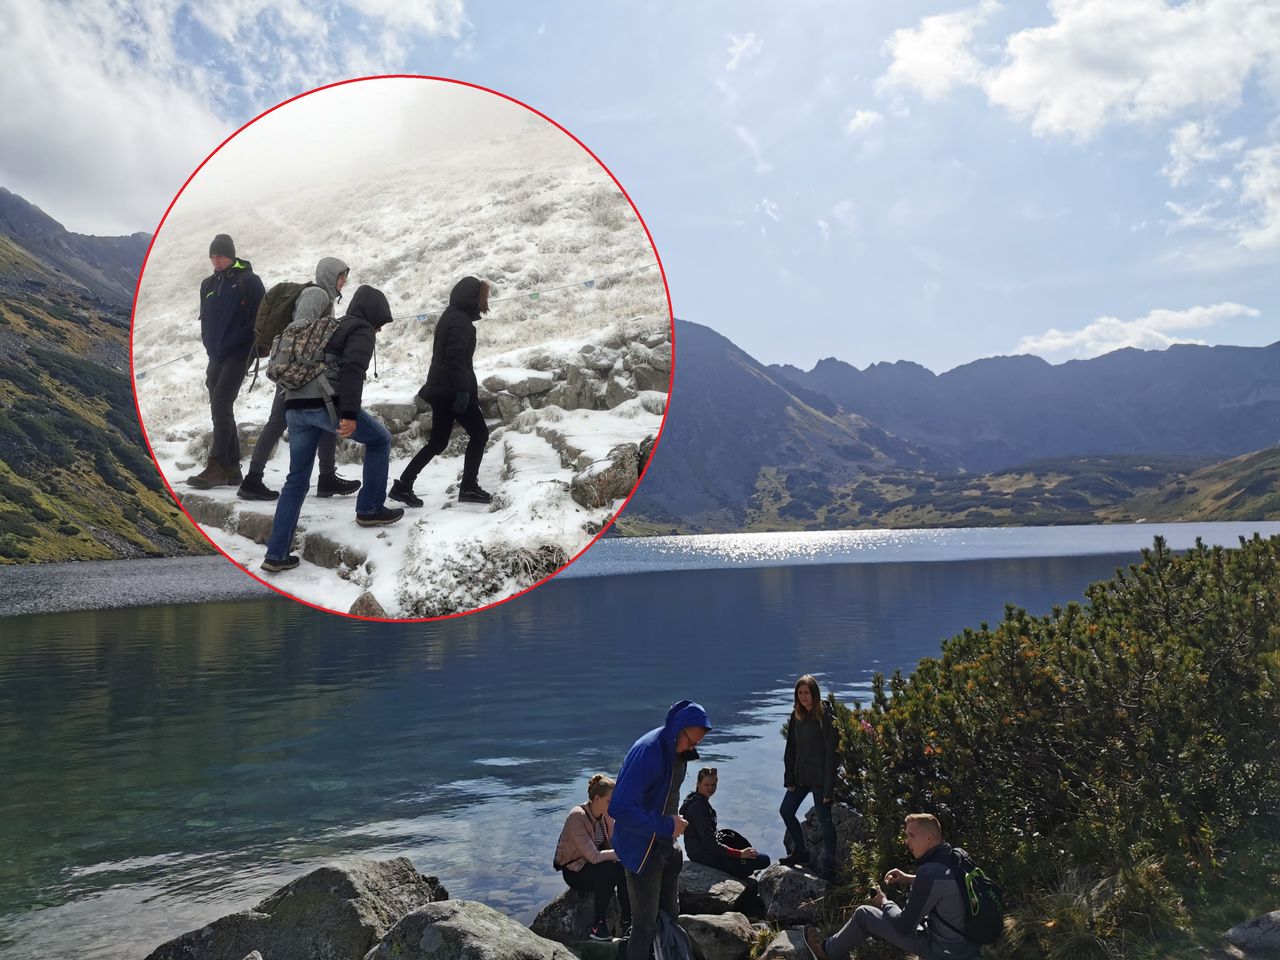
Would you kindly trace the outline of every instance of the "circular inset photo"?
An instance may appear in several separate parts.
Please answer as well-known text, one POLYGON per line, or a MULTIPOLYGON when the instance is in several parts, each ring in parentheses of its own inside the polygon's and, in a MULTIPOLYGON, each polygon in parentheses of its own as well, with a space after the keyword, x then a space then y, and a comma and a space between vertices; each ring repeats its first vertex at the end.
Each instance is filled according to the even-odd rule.
POLYGON ((435 77, 376 77, 320 88, 268 111, 223 143, 183 186, 159 225, 139 279, 131 333, 137 406, 149 447, 171 493, 217 549, 248 572, 283 593, 326 610, 372 618, 425 619, 471 612, 521 593, 563 569, 600 535, 633 492, 664 422, 672 375, 673 319, 658 254, 634 205, 604 165, 567 131, 523 104, 485 89, 435 77))

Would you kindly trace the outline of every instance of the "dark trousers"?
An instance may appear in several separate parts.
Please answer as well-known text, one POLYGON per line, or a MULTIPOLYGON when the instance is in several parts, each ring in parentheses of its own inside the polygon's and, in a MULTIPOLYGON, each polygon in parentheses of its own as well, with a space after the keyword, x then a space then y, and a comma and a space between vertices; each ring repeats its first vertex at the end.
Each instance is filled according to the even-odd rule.
POLYGON ((465 488, 476 487, 479 467, 489 436, 489 432, 474 393, 464 414, 456 415, 453 409, 453 398, 428 397, 432 412, 432 426, 428 443, 412 459, 400 478, 401 483, 410 487, 431 459, 443 451, 447 445, 455 422, 461 425, 467 432, 470 438, 464 457, 464 464, 461 485, 465 488))
POLYGON ((759 855, 755 858, 745 859, 733 857, 720 851, 713 851, 709 853, 701 854, 696 858, 691 855, 690 859, 722 871, 740 879, 746 879, 753 873, 769 866, 772 860, 766 855, 759 855))
MULTIPOLYGON (((283 389, 277 387, 269 417, 264 425, 251 455, 250 472, 261 474, 273 450, 283 433, 286 425, 283 389)), ((336 473, 336 435, 326 432, 321 435, 317 450, 321 475, 336 473)))
POLYGON ((616 891, 618 897, 622 922, 626 925, 631 919, 631 909, 624 868, 618 861, 587 863, 578 871, 562 870, 567 885, 573 890, 593 892, 594 896, 594 922, 605 922, 610 901, 616 891))
POLYGON ((807 851, 801 827, 796 815, 800 805, 811 792, 814 798, 814 807, 823 837, 822 864, 833 868, 836 864, 836 853, 837 839, 831 809, 831 804, 822 802, 821 789, 800 786, 786 792, 779 810, 786 826, 787 835, 791 839, 793 854, 802 857, 807 857, 807 851))
POLYGON ((246 374, 247 359, 244 355, 220 360, 209 359, 206 372, 206 384, 209 395, 213 429, 210 457, 226 468, 238 468, 241 456, 238 430, 234 413, 234 403, 246 374))
POLYGON ((650 859, 661 856, 661 860, 646 864, 645 872, 641 875, 626 871, 626 880, 632 906, 633 926, 627 949, 627 960, 649 960, 653 941, 656 933, 658 909, 664 910, 674 920, 679 916, 678 895, 678 877, 684 861, 680 849, 656 844, 650 852, 650 859))

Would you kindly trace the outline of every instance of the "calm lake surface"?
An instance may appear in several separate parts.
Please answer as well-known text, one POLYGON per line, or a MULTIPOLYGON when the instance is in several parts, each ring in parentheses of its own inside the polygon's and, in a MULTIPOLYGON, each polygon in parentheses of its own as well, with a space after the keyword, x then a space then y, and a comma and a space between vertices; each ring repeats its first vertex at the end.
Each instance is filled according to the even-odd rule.
MULTIPOLYGON (((1007 601, 1041 614, 1130 562, 1158 531, 1182 548, 1196 537, 1231 545, 1240 532, 1280 533, 1275 524, 988 531, 771 535, 601 542, 572 572, 522 598, 460 621, 402 626, 352 622, 275 598, 0 618, 0 953, 7 957, 138 958, 166 939, 254 902, 326 857, 350 853, 409 856, 422 872, 440 876, 453 896, 482 900, 525 921, 564 886, 548 865, 563 815, 596 770, 612 774, 635 736, 660 723, 670 702, 689 695, 707 706, 716 728, 700 749, 706 763, 720 767, 719 817, 775 857, 781 852, 781 725, 796 675, 812 671, 842 698, 865 697, 873 672, 910 667, 964 627, 999 619, 1007 601)), ((73 574, 45 567, 43 582, 73 574)))

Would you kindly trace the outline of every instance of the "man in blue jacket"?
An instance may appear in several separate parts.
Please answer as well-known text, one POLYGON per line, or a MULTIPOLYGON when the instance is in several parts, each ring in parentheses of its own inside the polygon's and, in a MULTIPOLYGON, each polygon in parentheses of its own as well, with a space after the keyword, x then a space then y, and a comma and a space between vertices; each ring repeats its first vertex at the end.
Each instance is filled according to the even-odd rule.
POLYGON ((627 949, 628 960, 648 960, 657 925, 657 915, 660 907, 674 920, 678 915, 678 878, 683 860, 674 840, 683 834, 688 822, 677 812, 681 788, 688 762, 699 758, 694 749, 712 727, 702 705, 683 699, 670 707, 664 725, 641 736, 628 752, 618 776, 608 811, 615 821, 613 845, 626 871, 633 926, 627 949))
POLYGON ((202 340, 207 353, 206 386, 209 393, 213 431, 209 455, 204 471, 187 479, 187 485, 199 489, 239 483, 241 479, 239 435, 233 407, 247 370, 248 359, 253 346, 256 313, 264 294, 264 287, 248 261, 236 258, 234 243, 229 235, 219 233, 210 244, 209 257, 213 272, 200 285, 200 316, 202 340))

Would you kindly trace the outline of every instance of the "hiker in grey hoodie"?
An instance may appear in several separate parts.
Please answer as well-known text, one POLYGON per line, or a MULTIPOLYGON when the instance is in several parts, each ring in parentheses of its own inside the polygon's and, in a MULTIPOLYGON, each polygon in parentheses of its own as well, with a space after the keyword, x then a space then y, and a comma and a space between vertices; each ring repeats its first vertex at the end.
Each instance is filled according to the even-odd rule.
POLYGON ((885 885, 911 885, 907 903, 901 909, 877 888, 869 904, 858 907, 849 921, 833 936, 823 940, 814 925, 804 927, 805 942, 815 960, 847 960, 853 950, 870 937, 876 937, 924 960, 971 960, 980 956, 980 948, 963 938, 966 907, 955 872, 950 845, 943 842, 941 827, 934 815, 916 813, 905 817, 905 843, 918 864, 914 875, 895 868, 884 876, 885 885))

